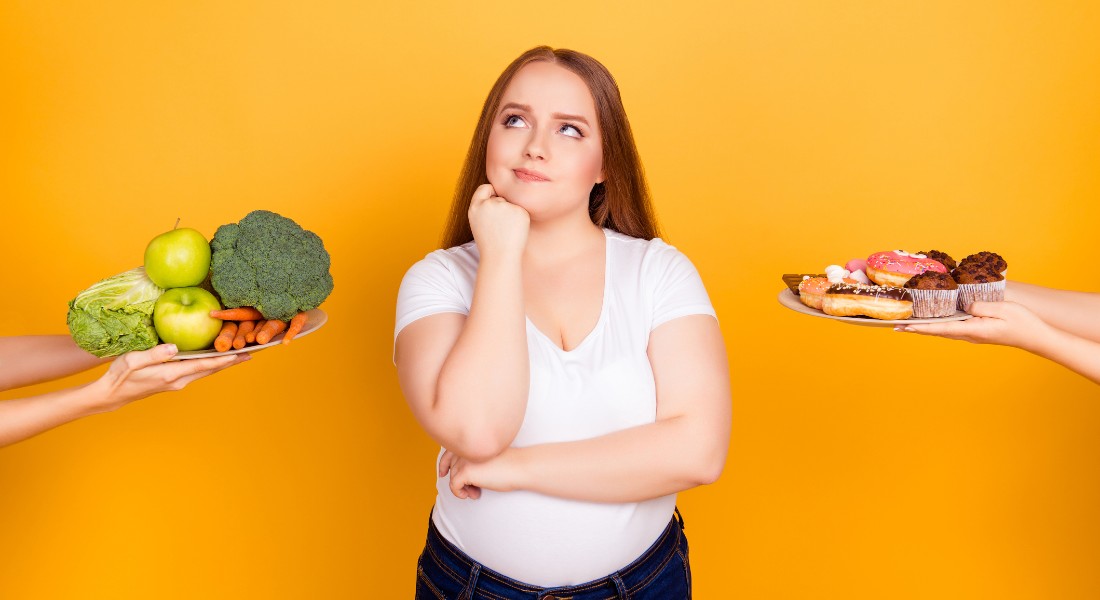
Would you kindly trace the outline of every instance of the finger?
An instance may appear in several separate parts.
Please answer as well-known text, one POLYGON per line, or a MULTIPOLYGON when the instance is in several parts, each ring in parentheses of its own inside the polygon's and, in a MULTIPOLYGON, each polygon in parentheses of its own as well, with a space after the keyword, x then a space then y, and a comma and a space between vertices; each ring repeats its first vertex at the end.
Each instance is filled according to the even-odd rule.
POLYGON ((970 305, 968 312, 976 317, 986 317, 1003 318, 1008 307, 1002 302, 976 301, 970 305))
POLYGON ((213 374, 217 372, 247 361, 252 359, 251 354, 243 353, 238 355, 234 355, 230 357, 217 357, 219 361, 229 358, 233 359, 224 362, 226 363, 205 369, 185 375, 176 376, 174 380, 185 385, 193 381, 213 374))
POLYGON ((183 361, 171 366, 174 375, 178 378, 206 372, 213 372, 229 366, 240 360, 247 360, 247 358, 241 359, 237 357, 243 355, 247 356, 246 352, 236 355, 227 355, 223 356, 183 361))
POLYGON ((459 482, 459 478, 452 474, 449 483, 449 487, 452 493, 456 498, 465 499, 467 496, 464 485, 459 482))
POLYGON ((118 358, 116 362, 119 362, 129 370, 137 370, 166 362, 176 355, 178 350, 175 344, 162 344, 148 350, 129 352, 118 358))
POLYGON ((487 200, 495 195, 495 191, 492 185, 487 183, 479 186, 475 191, 472 198, 472 202, 478 202, 487 200))
POLYGON ((474 486, 465 486, 465 490, 469 499, 475 500, 481 497, 481 488, 474 486))
POLYGON ((449 451, 445 451, 439 461, 437 466, 438 476, 441 477, 445 476, 451 467, 453 454, 449 451))

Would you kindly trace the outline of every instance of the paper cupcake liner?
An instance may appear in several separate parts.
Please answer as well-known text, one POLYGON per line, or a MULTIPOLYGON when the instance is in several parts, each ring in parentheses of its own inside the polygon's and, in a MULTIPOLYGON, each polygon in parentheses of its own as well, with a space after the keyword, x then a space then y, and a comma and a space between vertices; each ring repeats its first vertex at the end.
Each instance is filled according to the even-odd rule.
POLYGON ((1006 283, 1005 279, 1001 281, 977 284, 958 284, 958 308, 967 312, 971 303, 978 301, 1003 301, 1006 283))
POLYGON ((958 290, 936 290, 908 289, 913 301, 913 318, 927 318, 946 317, 955 314, 958 300, 958 290))

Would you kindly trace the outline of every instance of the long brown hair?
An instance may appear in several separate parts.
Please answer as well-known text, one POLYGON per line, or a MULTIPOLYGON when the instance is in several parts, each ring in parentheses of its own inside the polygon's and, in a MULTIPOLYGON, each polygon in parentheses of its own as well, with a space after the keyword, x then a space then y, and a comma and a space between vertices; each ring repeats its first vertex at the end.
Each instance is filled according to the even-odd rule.
POLYGON ((503 93, 517 72, 529 63, 543 61, 559 65, 578 75, 586 84, 593 97, 601 136, 605 182, 595 185, 590 193, 589 210, 593 223, 633 237, 648 239, 660 236, 641 162, 616 82, 606 67, 590 56, 576 51, 539 46, 525 52, 511 63, 496 80, 483 106, 456 189, 443 238, 443 248, 458 246, 474 239, 467 214, 476 188, 488 182, 486 175, 487 143, 503 93))

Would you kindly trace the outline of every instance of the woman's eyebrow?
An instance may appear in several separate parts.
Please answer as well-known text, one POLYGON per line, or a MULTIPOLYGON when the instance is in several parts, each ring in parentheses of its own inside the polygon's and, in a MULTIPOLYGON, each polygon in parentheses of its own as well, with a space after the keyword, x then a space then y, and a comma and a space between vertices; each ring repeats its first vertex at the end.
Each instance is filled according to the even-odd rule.
MULTIPOLYGON (((586 125, 590 125, 588 120, 584 117, 579 115, 574 115, 562 113, 554 113, 550 116, 558 120, 577 121, 586 125)), ((510 110, 518 110, 523 112, 532 113, 531 105, 520 104, 514 102, 510 102, 505 104, 501 107, 500 112, 504 112, 510 110)))

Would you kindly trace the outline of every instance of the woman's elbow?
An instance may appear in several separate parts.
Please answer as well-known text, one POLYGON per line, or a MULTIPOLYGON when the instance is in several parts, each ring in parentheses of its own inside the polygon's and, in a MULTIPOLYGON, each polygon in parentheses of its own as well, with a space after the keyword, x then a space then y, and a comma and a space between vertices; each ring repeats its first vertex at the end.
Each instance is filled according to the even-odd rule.
POLYGON ((697 486, 708 485, 712 484, 718 481, 724 470, 727 453, 727 447, 722 447, 721 449, 715 448, 705 453, 695 461, 692 477, 697 486))

